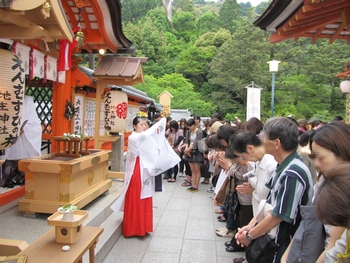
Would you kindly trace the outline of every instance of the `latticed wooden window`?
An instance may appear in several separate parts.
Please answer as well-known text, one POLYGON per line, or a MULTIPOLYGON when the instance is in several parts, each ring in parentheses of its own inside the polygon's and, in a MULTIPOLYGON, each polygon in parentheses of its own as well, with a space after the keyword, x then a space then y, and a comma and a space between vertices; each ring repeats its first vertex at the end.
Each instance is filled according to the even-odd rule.
POLYGON ((35 104, 36 102, 38 116, 41 122, 42 128, 42 134, 52 134, 52 90, 53 92, 52 85, 52 81, 46 81, 45 83, 43 79, 36 78, 32 80, 26 80, 26 95, 32 96, 35 104))

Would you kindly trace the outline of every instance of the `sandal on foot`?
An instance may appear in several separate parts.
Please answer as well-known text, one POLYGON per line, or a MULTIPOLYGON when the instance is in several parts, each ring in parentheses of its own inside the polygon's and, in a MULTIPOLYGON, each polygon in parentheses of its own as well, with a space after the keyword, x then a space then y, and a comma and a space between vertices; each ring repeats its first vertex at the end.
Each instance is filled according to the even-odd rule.
POLYGON ((192 184, 186 180, 184 181, 186 182, 182 183, 183 188, 184 187, 188 187, 193 185, 192 184))
POLYGON ((239 258, 235 258, 233 259, 233 263, 241 263, 245 261, 245 258, 241 257, 239 258))
POLYGON ((214 212, 217 214, 225 214, 223 213, 225 212, 220 209, 216 209, 214 212))
POLYGON ((223 216, 218 216, 218 218, 217 218, 219 222, 225 222, 228 220, 223 216))

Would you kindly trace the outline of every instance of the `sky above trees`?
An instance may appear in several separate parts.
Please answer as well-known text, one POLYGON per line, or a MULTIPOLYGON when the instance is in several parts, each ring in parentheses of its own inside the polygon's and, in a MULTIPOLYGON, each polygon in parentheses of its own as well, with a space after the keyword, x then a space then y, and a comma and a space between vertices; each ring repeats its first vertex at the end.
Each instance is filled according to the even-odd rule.
POLYGON ((253 5, 251 6, 256 6, 262 2, 266 2, 266 0, 237 0, 237 3, 245 3, 249 2, 253 5))

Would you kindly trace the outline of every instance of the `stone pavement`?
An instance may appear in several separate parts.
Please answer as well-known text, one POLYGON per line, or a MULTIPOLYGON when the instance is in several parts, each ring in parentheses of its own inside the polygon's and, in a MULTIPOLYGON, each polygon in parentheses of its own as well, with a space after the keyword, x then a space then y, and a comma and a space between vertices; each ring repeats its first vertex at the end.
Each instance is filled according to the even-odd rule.
MULTIPOLYGON (((206 191, 211 185, 200 184, 199 192, 193 193, 186 191, 187 187, 182 187, 183 177, 178 177, 176 183, 169 183, 163 179, 164 192, 157 192, 153 198, 154 214, 154 232, 142 238, 138 237, 124 238, 121 233, 122 212, 113 213, 109 207, 120 194, 123 183, 119 181, 114 181, 108 195, 99 197, 82 209, 89 211, 89 218, 82 224, 87 225, 104 227, 104 232, 100 238, 95 251, 96 255, 96 262, 110 263, 167 262, 194 262, 231 263, 235 257, 243 257, 244 252, 230 253, 225 251, 224 242, 229 241, 230 237, 218 237, 215 233, 216 228, 225 226, 225 223, 218 222, 217 217, 214 211, 217 207, 213 206, 212 195, 206 191)), ((10 204, 7 208, 0 210, 0 238, 25 240, 29 245, 53 227, 47 224, 47 214, 37 214, 35 218, 24 217, 22 212, 18 211, 17 204, 10 204)), ((84 262, 88 262, 88 252, 84 257, 84 262)))
POLYGON ((218 237, 215 233, 215 229, 219 227, 224 227, 225 223, 218 222, 217 215, 213 212, 217 207, 213 206, 212 195, 206 191, 212 185, 200 184, 199 188, 199 192, 193 193, 186 191, 187 187, 182 187, 183 177, 178 177, 176 183, 169 183, 163 179, 164 192, 157 192, 153 198, 154 214, 154 233, 150 234, 145 237, 136 237, 126 238, 121 236, 102 263, 129 262, 140 262, 144 263, 149 262, 175 262, 193 262, 232 263, 235 257, 244 257, 244 253, 240 252, 236 253, 232 253, 226 252, 224 242, 228 241, 232 238, 226 237, 218 237))

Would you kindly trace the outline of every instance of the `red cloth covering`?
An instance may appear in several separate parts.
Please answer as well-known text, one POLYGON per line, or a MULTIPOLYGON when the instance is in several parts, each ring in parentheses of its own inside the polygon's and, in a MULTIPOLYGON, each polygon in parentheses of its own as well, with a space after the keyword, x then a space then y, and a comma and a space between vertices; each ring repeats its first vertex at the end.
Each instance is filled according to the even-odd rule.
POLYGON ((124 215, 122 227, 122 232, 123 236, 127 237, 134 236, 145 236, 149 232, 153 232, 153 214, 152 197, 143 199, 140 198, 141 194, 140 162, 139 157, 137 157, 134 169, 134 172, 131 179, 130 184, 125 197, 124 210, 124 215))
MULTIPOLYGON (((57 69, 59 71, 64 71, 69 70, 72 66, 72 58, 71 60, 73 50, 77 47, 77 42, 75 38, 74 37, 72 43, 67 40, 63 39, 59 40, 59 53, 57 69)), ((80 25, 72 29, 74 34, 80 29, 80 25)))

